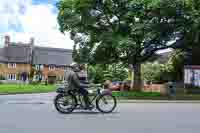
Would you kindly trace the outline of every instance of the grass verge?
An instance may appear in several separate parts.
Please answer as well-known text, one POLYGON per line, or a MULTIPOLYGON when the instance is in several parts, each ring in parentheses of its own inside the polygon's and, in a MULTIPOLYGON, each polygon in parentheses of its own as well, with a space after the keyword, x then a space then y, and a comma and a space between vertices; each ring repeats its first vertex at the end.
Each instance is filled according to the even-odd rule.
POLYGON ((115 96, 119 99, 131 99, 146 100, 200 100, 200 94, 178 94, 174 97, 166 96, 162 96, 160 93, 156 92, 112 92, 113 96, 115 96))
POLYGON ((17 84, 1 84, 0 87, 0 94, 11 94, 26 93, 40 93, 51 92, 55 91, 55 86, 53 85, 46 85, 48 86, 42 85, 31 85, 25 84, 27 85, 17 84))

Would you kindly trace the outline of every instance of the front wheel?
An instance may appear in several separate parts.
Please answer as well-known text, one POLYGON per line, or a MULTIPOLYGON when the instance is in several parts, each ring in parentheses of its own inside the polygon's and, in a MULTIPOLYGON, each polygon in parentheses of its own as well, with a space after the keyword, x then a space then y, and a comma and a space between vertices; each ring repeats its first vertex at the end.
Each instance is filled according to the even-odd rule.
POLYGON ((57 111, 61 113, 67 114, 72 112, 76 107, 77 103, 77 101, 75 97, 76 96, 74 96, 70 94, 67 95, 63 94, 59 94, 55 97, 54 101, 54 105, 57 111))
POLYGON ((116 97, 115 97, 110 94, 103 94, 101 95, 100 95, 96 102, 96 105, 98 110, 103 113, 110 113, 116 108, 117 104, 117 102, 116 97))

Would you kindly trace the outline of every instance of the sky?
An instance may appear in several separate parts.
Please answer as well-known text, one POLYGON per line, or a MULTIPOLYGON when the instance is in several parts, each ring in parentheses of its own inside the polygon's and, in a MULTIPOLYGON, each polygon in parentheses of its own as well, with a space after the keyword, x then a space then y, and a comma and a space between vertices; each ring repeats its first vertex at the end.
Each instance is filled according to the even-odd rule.
POLYGON ((12 42, 23 42, 28 43, 29 41, 32 36, 35 40, 35 45, 39 46, 52 47, 70 49, 74 48, 73 47, 73 41, 69 39, 69 34, 62 34, 59 30, 59 26, 57 22, 57 13, 58 11, 55 5, 58 0, 0 0, 0 41, 0 46, 3 46, 3 39, 5 35, 9 35, 11 39, 12 42))

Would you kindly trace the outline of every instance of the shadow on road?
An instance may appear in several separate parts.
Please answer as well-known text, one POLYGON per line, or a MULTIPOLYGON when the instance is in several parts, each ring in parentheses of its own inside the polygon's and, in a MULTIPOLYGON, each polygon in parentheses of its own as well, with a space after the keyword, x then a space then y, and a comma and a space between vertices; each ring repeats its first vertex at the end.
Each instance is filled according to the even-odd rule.
MULTIPOLYGON (((69 114, 62 114, 65 115, 75 115, 79 114, 90 115, 95 115, 99 114, 106 115, 113 114, 117 114, 120 112, 115 112, 109 113, 105 114, 107 113, 103 113, 96 111, 76 111, 78 112, 73 112, 69 114)), ((60 114, 61 114, 61 113, 60 112, 60 114)))
POLYGON ((40 104, 46 104, 43 102, 9 102, 6 104, 28 104, 32 105, 37 104, 35 105, 40 104))

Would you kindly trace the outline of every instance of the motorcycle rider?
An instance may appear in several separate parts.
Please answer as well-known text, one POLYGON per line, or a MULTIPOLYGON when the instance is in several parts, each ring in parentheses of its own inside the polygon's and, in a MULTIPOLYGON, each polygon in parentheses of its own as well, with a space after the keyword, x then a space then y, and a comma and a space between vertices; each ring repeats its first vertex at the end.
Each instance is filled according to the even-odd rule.
POLYGON ((83 67, 80 66, 76 63, 72 63, 70 66, 70 70, 69 68, 66 72, 65 70, 65 80, 69 88, 73 90, 77 90, 82 96, 83 94, 83 98, 85 103, 85 107, 86 109, 90 109, 92 108, 92 104, 91 106, 90 101, 88 95, 88 91, 84 88, 89 88, 91 85, 87 83, 88 84, 80 82, 78 74, 78 72, 82 71, 83 67))

